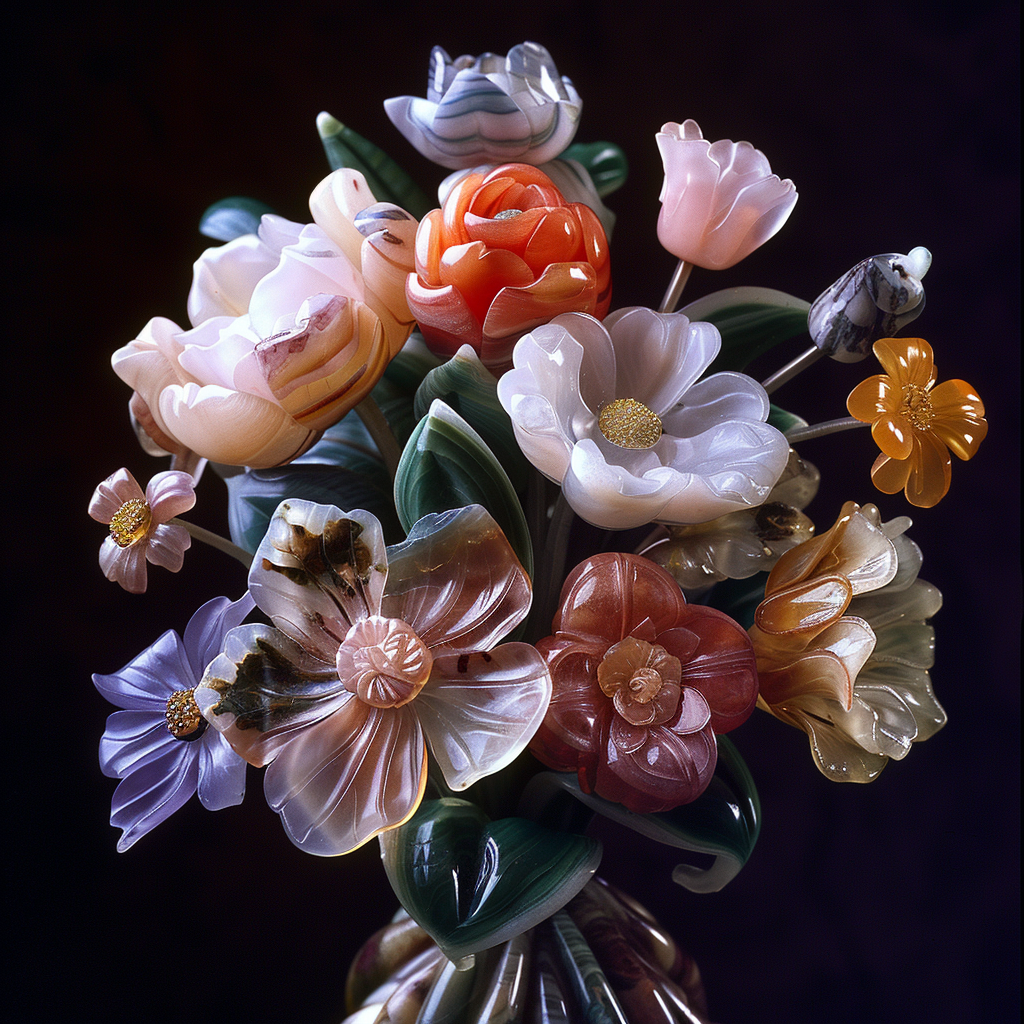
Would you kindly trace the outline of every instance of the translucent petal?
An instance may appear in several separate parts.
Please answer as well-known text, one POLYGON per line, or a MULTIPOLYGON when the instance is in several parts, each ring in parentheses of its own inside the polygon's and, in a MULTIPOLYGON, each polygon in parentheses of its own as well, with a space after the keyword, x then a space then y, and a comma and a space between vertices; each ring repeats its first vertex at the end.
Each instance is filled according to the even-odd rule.
POLYGON ((369 615, 379 614, 388 566, 381 525, 374 515, 359 509, 346 514, 335 507, 296 499, 282 502, 272 518, 267 533, 255 555, 249 578, 250 592, 263 612, 270 616, 279 629, 322 660, 332 664, 338 648, 353 623, 369 615))
POLYGON ((244 797, 247 762, 233 751, 223 736, 211 729, 199 742, 200 747, 197 753, 199 770, 197 790, 200 801, 207 810, 217 810, 240 804, 244 797))
POLYGON ((183 645, 193 677, 193 685, 201 679, 206 667, 222 650, 224 639, 229 630, 241 624, 242 620, 255 608, 255 602, 247 590, 239 600, 232 602, 226 597, 215 598, 203 604, 190 619, 183 636, 183 645))
POLYGON ((353 698, 338 676, 334 659, 329 662, 316 658, 279 631, 261 624, 240 626, 230 632, 225 640, 224 653, 214 659, 193 695, 203 716, 223 734, 238 754, 257 767, 267 764, 290 738, 312 723, 322 719, 353 698))
POLYGON ((666 433, 682 438, 692 437, 716 425, 730 421, 766 421, 770 407, 767 395, 761 385, 746 375, 732 372, 721 372, 704 379, 689 389, 680 405, 661 415, 666 433))
POLYGON ((888 376, 899 386, 907 384, 915 384, 922 388, 928 386, 934 378, 934 366, 931 346, 924 339, 914 338, 888 338, 875 341, 872 350, 888 376))
POLYGON ((532 594, 530 583, 499 527, 482 506, 469 506, 437 515, 423 517, 410 532, 407 541, 388 549, 388 583, 381 614, 408 622, 436 657, 451 654, 469 654, 491 648, 527 616, 532 594))
POLYGON ((115 791, 112 803, 111 824, 124 830, 117 844, 118 852, 124 852, 140 838, 165 820, 185 803, 197 789, 198 761, 191 756, 186 744, 177 743, 164 757, 150 762, 121 781, 115 791))
POLYGON ((173 737, 167 728, 162 706, 155 710, 137 711, 119 711, 109 716, 99 747, 99 758, 101 770, 109 777, 123 778, 150 762, 165 755, 180 742, 173 737))
POLYGON ((192 688, 196 682, 186 650, 176 632, 168 629, 161 637, 115 674, 109 675, 93 674, 93 684, 107 700, 121 708, 162 713, 167 700, 175 690, 192 688))
POLYGON ((187 309, 190 322, 195 326, 215 316, 239 316, 247 312, 253 290, 260 279, 277 266, 280 249, 276 251, 255 235, 244 235, 222 245, 207 249, 194 264, 192 285, 189 292, 187 309))
POLYGON ((532 645, 515 643, 498 645, 489 653, 435 659, 430 680, 416 698, 414 708, 448 785, 457 792, 506 766, 523 751, 545 715, 551 693, 551 680, 544 660, 532 645))
POLYGON ((380 710, 352 699, 326 719, 301 731, 286 745, 264 775, 267 803, 280 814, 289 839, 306 852, 328 857, 352 851, 381 832, 399 826, 414 813, 422 797, 426 781, 427 758, 422 730, 410 706, 380 710))

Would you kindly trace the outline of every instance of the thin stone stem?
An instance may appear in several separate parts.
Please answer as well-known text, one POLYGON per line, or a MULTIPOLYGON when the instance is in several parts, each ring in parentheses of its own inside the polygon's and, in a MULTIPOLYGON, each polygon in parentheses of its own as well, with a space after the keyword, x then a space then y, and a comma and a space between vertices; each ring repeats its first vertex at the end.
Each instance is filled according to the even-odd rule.
POLYGON ((796 427, 786 431, 784 435, 792 445, 801 441, 816 439, 830 434, 861 427, 869 426, 870 424, 852 417, 847 417, 823 422, 804 427, 796 427))
POLYGON ((389 424, 372 396, 368 395, 354 408, 378 449, 386 465, 392 481, 395 479, 402 450, 389 424))
POLYGON ((810 366, 817 362, 825 353, 815 345, 810 348, 777 371, 762 382, 762 386, 769 395, 810 366))
POLYGON ((253 556, 245 550, 219 535, 188 521, 176 517, 168 520, 168 525, 177 525, 183 527, 195 539, 205 543, 231 556, 243 564, 248 571, 251 565, 253 556))
POLYGON ((531 642, 549 634, 556 603, 564 575, 569 535, 575 519, 575 514, 560 489, 553 511, 536 571, 534 583, 533 602, 527 625, 526 640, 531 642))
POLYGON ((693 264, 680 260, 676 267, 659 309, 660 313, 669 313, 674 311, 676 307, 693 268, 693 264))

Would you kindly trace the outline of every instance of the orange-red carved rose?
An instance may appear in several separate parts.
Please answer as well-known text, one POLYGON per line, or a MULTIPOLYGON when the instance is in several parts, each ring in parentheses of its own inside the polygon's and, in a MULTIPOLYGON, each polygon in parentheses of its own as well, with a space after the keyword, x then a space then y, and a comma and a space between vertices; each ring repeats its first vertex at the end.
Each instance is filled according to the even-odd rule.
POLYGON ((469 173, 450 190, 442 207, 423 218, 416 237, 416 272, 408 277, 407 300, 430 349, 447 358, 468 342, 479 354, 484 364, 498 373, 510 367, 513 344, 528 331, 564 312, 584 312, 601 319, 608 312, 611 294, 609 255, 605 233, 596 214, 584 204, 567 202, 548 177, 537 168, 523 164, 505 164, 486 173, 469 173))

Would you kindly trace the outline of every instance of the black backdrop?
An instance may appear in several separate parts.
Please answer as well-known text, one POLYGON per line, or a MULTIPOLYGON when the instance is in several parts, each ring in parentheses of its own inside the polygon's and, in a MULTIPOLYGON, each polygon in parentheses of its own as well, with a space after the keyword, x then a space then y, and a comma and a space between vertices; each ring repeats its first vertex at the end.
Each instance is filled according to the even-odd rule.
MULTIPOLYGON (((620 217, 612 241, 615 306, 657 303, 675 262, 654 240, 662 168, 653 137, 663 121, 695 117, 709 137, 752 140, 802 195, 781 235, 729 272, 694 272, 688 296, 734 284, 763 284, 810 299, 854 262, 873 253, 927 245, 934 253, 926 312, 913 327, 936 347, 940 378, 966 378, 985 398, 992 430, 974 462, 954 464, 951 496, 930 511, 873 492, 867 473, 874 454, 865 431, 805 446, 826 481, 810 512, 823 529, 846 499, 878 502, 886 519, 912 510, 928 578, 944 592, 933 681, 951 723, 869 787, 835 786, 814 770, 802 735, 759 714, 733 735, 759 783, 766 826, 749 865, 722 894, 694 896, 669 882, 672 857, 624 836, 608 835, 603 873, 645 901, 699 961, 718 1022, 1016 1021, 1018 1016, 1019 502, 1018 28, 1016 4, 979 1, 954 14, 938 15, 931 4, 658 4, 549 4, 546 10, 372 6, 317 3, 166 14, 102 7, 57 17, 40 8, 9 34, 5 236, 8 350, 15 353, 12 474, 6 504, 16 613, 7 649, 7 846, 12 979, 5 998, 16 1019, 39 1021, 339 1021, 343 981, 353 951, 395 909, 373 843, 343 860, 314 859, 295 850, 264 803, 256 770, 243 806, 210 815, 195 802, 121 856, 107 818, 114 783, 100 775, 95 750, 109 708, 88 682, 91 671, 114 672, 168 627, 180 630, 203 599, 243 589, 235 562, 194 545, 179 576, 153 571, 148 595, 134 598, 101 578, 95 558, 104 531, 84 514, 94 484, 123 464, 145 480, 158 466, 137 449, 125 415, 127 391, 109 370, 108 355, 158 313, 182 322, 192 263, 205 246, 195 227, 205 205, 228 194, 249 194, 302 221, 308 194, 326 170, 313 119, 324 108, 387 149, 427 184, 441 175, 407 146, 382 113, 386 96, 423 93, 429 47, 438 42, 454 55, 505 50, 526 38, 545 43, 585 100, 578 141, 615 140, 627 149, 631 178, 608 202, 620 217)), ((777 396, 811 420, 843 415, 844 396, 866 371, 826 364, 777 396)), ((225 496, 211 474, 191 519, 222 530, 225 496)))

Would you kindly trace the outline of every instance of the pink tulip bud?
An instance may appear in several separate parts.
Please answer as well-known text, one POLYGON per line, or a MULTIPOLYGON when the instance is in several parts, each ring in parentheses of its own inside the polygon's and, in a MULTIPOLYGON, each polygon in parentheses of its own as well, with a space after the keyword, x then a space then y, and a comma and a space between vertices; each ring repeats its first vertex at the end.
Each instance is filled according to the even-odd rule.
POLYGON ((664 125, 656 137, 666 173, 660 199, 662 204, 657 233, 662 245, 681 260, 709 269, 721 270, 733 266, 774 235, 784 224, 799 197, 792 182, 773 175, 765 155, 746 142, 735 143, 725 139, 712 144, 703 138, 697 123, 689 119, 681 126, 673 121, 664 125))

